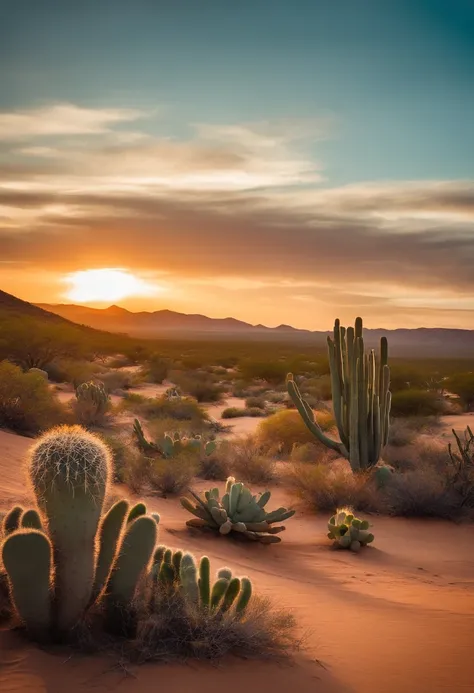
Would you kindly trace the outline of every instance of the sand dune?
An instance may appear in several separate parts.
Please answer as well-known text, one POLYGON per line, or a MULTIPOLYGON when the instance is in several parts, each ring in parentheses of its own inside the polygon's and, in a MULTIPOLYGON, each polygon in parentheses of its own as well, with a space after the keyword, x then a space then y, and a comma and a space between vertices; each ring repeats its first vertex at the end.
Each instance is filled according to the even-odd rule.
MULTIPOLYGON (((184 524, 188 516, 176 499, 148 498, 150 506, 162 513, 161 541, 175 548, 184 546, 198 555, 205 553, 211 557, 214 570, 226 564, 240 575, 250 574, 258 590, 294 612, 303 631, 309 631, 305 649, 291 665, 229 660, 217 668, 207 665, 148 665, 130 670, 128 677, 123 669, 114 668, 114 661, 98 657, 70 656, 68 652, 45 652, 26 644, 17 634, 0 632, 0 690, 5 693, 52 693, 120 690, 129 693, 146 693, 158 690, 241 693, 247 687, 285 692, 294 687, 306 693, 461 693, 474 690, 474 662, 471 651, 474 617, 474 555, 472 551, 472 528, 438 521, 416 521, 373 517, 376 545, 357 555, 329 550, 325 536, 325 519, 301 512, 289 521, 281 545, 269 546, 235 543, 231 540, 188 531, 184 524)), ((0 463, 0 509, 26 494, 21 465, 31 440, 0 432, 0 449, 4 450, 0 463)), ((290 503, 282 490, 275 487, 272 501, 277 505, 290 503)), ((197 487, 206 488, 211 484, 199 481, 197 487)))

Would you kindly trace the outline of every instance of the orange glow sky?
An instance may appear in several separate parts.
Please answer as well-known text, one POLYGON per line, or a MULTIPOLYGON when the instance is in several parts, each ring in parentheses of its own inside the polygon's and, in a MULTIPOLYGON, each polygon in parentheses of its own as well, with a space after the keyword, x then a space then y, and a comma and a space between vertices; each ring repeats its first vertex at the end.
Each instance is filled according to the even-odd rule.
POLYGON ((189 2, 189 23, 170 6, 164 16, 149 3, 116 1, 112 10, 96 11, 94 3, 78 3, 69 13, 47 0, 39 13, 9 9, 9 39, 0 48, 0 288, 32 302, 85 304, 100 307, 116 303, 132 310, 172 309, 275 326, 282 323, 310 329, 329 329, 337 316, 346 324, 361 314, 367 327, 474 327, 474 139, 472 135, 474 49, 463 13, 430 11, 426 3, 394 3, 391 10, 369 2, 364 13, 351 2, 301 4, 277 3, 270 17, 258 3, 243 1, 223 12, 221 2, 209 2, 201 13, 189 2))

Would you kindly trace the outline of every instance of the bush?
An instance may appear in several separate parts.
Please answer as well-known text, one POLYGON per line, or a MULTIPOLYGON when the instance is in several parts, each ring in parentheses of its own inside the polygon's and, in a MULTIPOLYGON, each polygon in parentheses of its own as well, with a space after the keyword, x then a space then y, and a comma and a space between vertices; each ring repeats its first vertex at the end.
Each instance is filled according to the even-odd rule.
POLYGON ((391 415, 395 417, 413 417, 411 416, 421 417, 441 415, 445 409, 445 401, 435 392, 426 390, 410 389, 394 392, 392 395, 391 415))
POLYGON ((111 371, 99 375, 98 378, 103 384, 105 389, 108 393, 113 393, 119 390, 125 390, 133 387, 136 383, 136 379, 130 372, 124 371, 111 371))
POLYGON ((383 491, 383 502, 385 511, 395 516, 412 517, 428 517, 452 520, 459 518, 463 513, 460 497, 453 490, 447 489, 443 477, 434 470, 426 467, 422 467, 402 474, 395 474, 383 491))
POLYGON ((260 408, 246 408, 231 407, 224 409, 221 415, 221 418, 226 419, 232 418, 249 417, 263 417, 268 416, 266 412, 260 408))
POLYGON ((178 421, 188 421, 201 422, 208 421, 209 417, 196 401, 190 398, 183 397, 175 400, 165 397, 149 398, 145 398, 139 395, 127 393, 122 402, 122 408, 132 411, 140 417, 150 419, 174 419, 178 421))
POLYGON ((266 401, 264 397, 250 396, 245 401, 245 409, 253 409, 255 408, 264 410, 266 406, 266 401))
POLYGON ((47 381, 40 375, 36 373, 23 373, 20 368, 4 360, 0 365, 0 426, 22 434, 35 434, 41 431, 67 421, 66 411, 48 385, 47 381))
POLYGON ((202 478, 207 480, 226 481, 231 473, 231 465, 229 457, 222 453, 220 444, 215 452, 208 456, 202 456, 199 462, 199 468, 198 475, 202 478))
POLYGON ((271 482, 275 476, 275 460, 266 455, 261 447, 253 436, 247 436, 230 441, 225 441, 220 445, 219 450, 220 455, 227 460, 233 475, 245 482, 257 484, 265 484, 271 482))
POLYGON ((294 445, 290 455, 290 460, 294 462, 315 463, 326 462, 333 458, 332 457, 328 449, 318 443, 312 443, 296 444, 294 445))
POLYGON ((321 463, 315 465, 301 464, 293 464, 287 475, 287 481, 290 489, 304 505, 314 511, 334 513, 338 508, 347 506, 359 511, 376 512, 379 508, 379 503, 377 492, 368 477, 361 475, 355 476, 347 469, 321 463))
POLYGON ((426 436, 418 435, 410 445, 396 447, 392 445, 386 446, 383 452, 383 460, 397 469, 402 471, 426 466, 432 468, 442 475, 449 461, 449 453, 446 444, 438 440, 426 436))
POLYGON ((170 369, 170 361, 157 355, 153 355, 149 361, 145 369, 146 375, 146 379, 150 382, 158 384, 162 384, 165 379, 166 379, 170 369))
POLYGON ((86 361, 82 361, 63 359, 56 359, 46 365, 44 369, 48 374, 49 379, 53 382, 62 383, 69 383, 76 387, 82 383, 90 381, 94 378, 99 366, 86 361))
POLYGON ((458 396, 466 411, 470 411, 474 409, 474 373, 457 374, 448 379, 445 384, 446 389, 450 392, 458 396))
POLYGON ((186 452, 184 452, 171 459, 167 459, 155 458, 150 461, 150 473, 149 482, 152 489, 160 492, 163 497, 179 494, 186 490, 191 483, 198 470, 198 466, 195 455, 191 455, 186 452))
POLYGON ((223 388, 220 384, 216 383, 214 378, 205 373, 200 374, 190 375, 181 375, 175 376, 173 381, 180 387, 183 392, 194 398, 199 402, 218 402, 222 399, 223 388))
MULTIPOLYGON (((314 436, 307 427, 300 415, 296 410, 282 410, 272 415, 260 423, 258 429, 258 437, 263 446, 268 449, 273 449, 277 448, 283 454, 290 454, 294 445, 308 443, 314 443, 319 445, 314 436)), ((332 415, 328 412, 318 411, 316 414, 318 423, 324 431, 332 430, 334 424, 334 420, 332 415)))
POLYGON ((144 456, 139 454, 133 454, 127 463, 123 470, 123 481, 134 494, 140 494, 149 484, 151 469, 151 460, 144 456))

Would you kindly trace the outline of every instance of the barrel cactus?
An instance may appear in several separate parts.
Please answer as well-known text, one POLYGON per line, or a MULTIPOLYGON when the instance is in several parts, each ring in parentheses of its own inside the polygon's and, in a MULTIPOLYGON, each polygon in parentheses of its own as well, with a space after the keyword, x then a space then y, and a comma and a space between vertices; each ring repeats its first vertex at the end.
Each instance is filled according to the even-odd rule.
POLYGON ((355 517, 349 509, 346 508, 342 509, 338 509, 336 513, 331 517, 328 523, 328 538, 333 540, 335 546, 339 548, 348 549, 356 552, 362 547, 374 541, 374 535, 368 532, 369 526, 368 521, 363 521, 355 517))
POLYGON ((291 373, 287 377, 288 392, 306 425, 319 441, 348 460, 354 473, 366 471, 377 465, 380 459, 382 451, 388 440, 391 394, 389 390, 390 375, 387 339, 382 336, 380 346, 380 357, 377 363, 374 349, 366 354, 364 348, 362 318, 356 318, 355 327, 343 328, 337 319, 335 323, 333 338, 328 337, 328 345, 333 408, 340 440, 338 441, 325 434, 319 425, 311 407, 304 399, 291 373))
POLYGON ((37 637, 45 638, 51 635, 60 639, 74 628, 97 599, 105 601, 108 614, 125 613, 132 600, 141 575, 147 570, 155 548, 159 519, 135 512, 130 519, 129 503, 124 500, 116 502, 105 515, 101 513, 108 488, 111 464, 109 450, 99 438, 77 426, 60 426, 39 437, 30 452, 28 471, 38 508, 25 511, 18 505, 4 519, 4 539, 1 549, 2 558, 8 578, 11 600, 26 628, 37 637))
POLYGON ((236 482, 234 477, 228 477, 225 494, 221 498, 217 487, 205 492, 204 497, 190 491, 193 501, 185 497, 181 498, 181 505, 196 517, 187 522, 188 527, 205 528, 210 528, 224 535, 236 532, 249 539, 266 543, 276 543, 282 540, 277 535, 286 528, 282 525, 274 526, 275 523, 280 523, 294 515, 296 511, 282 507, 269 513, 265 508, 272 494, 268 490, 259 496, 253 495, 243 483, 236 482))

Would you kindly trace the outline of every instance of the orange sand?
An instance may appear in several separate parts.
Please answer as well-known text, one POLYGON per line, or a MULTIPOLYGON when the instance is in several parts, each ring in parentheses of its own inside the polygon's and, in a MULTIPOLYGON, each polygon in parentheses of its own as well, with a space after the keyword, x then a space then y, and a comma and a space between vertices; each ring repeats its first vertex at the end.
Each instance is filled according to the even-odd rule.
MULTIPOLYGON (((106 692, 116 689, 125 693, 154 693, 158 690, 170 690, 174 693, 241 693, 245 689, 308 693, 465 693, 474 691, 474 661, 471 644, 474 631, 474 554, 472 550, 472 528, 438 521, 417 521, 372 517, 376 543, 359 554, 329 551, 325 534, 325 519, 300 512, 289 521, 281 545, 273 546, 235 543, 227 538, 189 533, 184 524, 188 516, 175 499, 148 498, 149 505, 162 514, 161 542, 176 548, 183 546, 199 555, 206 553, 211 557, 215 569, 226 564, 241 575, 250 575, 259 591, 293 610, 303 630, 310 630, 305 651, 290 665, 230 660, 216 667, 208 665, 149 665, 130 669, 131 677, 104 658, 45 652, 25 643, 18 635, 4 631, 0 633, 0 692, 5 693, 78 693, 82 691, 106 692)), ((27 499, 21 463, 31 440, 0 431, 0 510, 15 501, 27 499)), ((282 490, 277 488, 272 499, 275 506, 289 502, 282 490)), ((211 484, 204 482, 196 483, 201 490, 211 484)))

